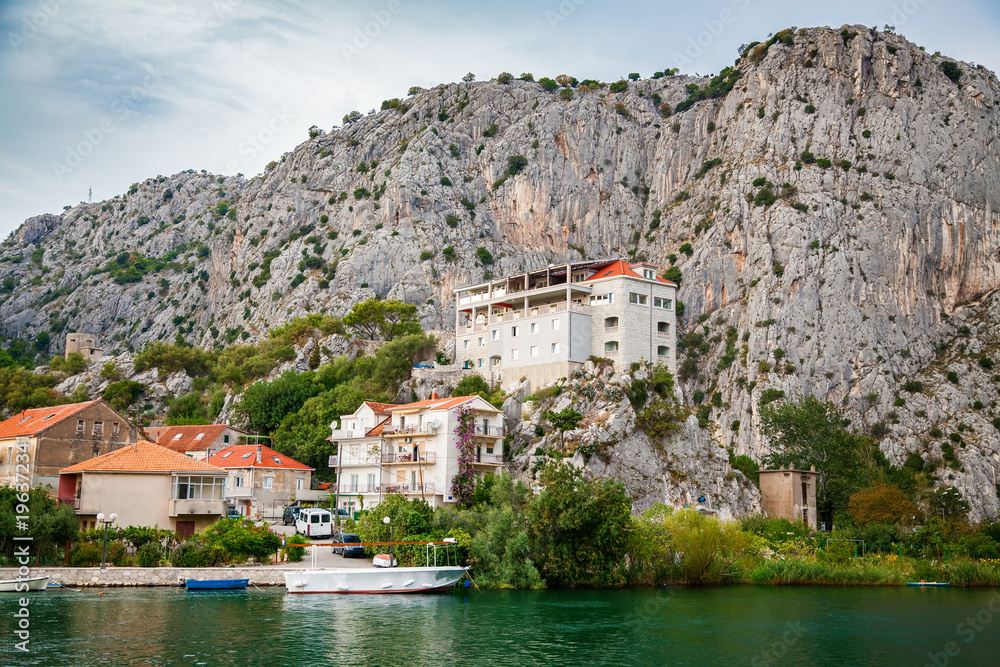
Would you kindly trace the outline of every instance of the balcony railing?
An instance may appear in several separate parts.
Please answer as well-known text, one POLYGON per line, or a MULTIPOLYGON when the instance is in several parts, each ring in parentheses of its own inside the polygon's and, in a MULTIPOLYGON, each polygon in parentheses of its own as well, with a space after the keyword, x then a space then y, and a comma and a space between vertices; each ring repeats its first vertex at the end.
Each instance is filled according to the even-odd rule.
POLYGON ((604 352, 604 356, 610 358, 615 358, 619 356, 619 350, 605 350, 604 352))
POLYGON ((421 462, 433 463, 436 459, 436 452, 419 452, 415 455, 411 452, 407 453, 383 453, 381 459, 381 463, 386 464, 414 463, 421 462))
POLYGON ((381 489, 381 484, 358 484, 342 483, 339 488, 339 494, 343 495, 346 494, 353 495, 369 493, 379 493, 381 489))
POLYGON ((504 458, 502 454, 488 454, 484 453, 477 456, 475 456, 473 462, 478 464, 499 465, 504 464, 504 458))
POLYGON ((619 330, 619 326, 615 325, 617 326, 605 326, 604 328, 604 332, 607 333, 617 333, 619 330))
POLYGON ((250 486, 229 487, 227 486, 225 493, 225 498, 250 498, 253 494, 253 490, 250 486))
POLYGON ((477 435, 487 437, 504 437, 505 431, 503 426, 494 426, 484 427, 481 425, 476 425, 474 434, 477 435))
POLYGON ((435 494, 435 487, 433 483, 417 484, 395 483, 387 483, 382 486, 385 493, 418 494, 422 494, 431 495, 435 494))
POLYGON ((428 425, 422 424, 420 425, 407 426, 403 428, 392 426, 388 426, 383 429, 383 435, 396 437, 400 436, 417 435, 426 435, 434 432, 428 425))
POLYGON ((59 505, 66 505, 70 507, 75 510, 79 510, 81 506, 80 498, 68 497, 61 497, 57 499, 59 505))
POLYGON ((670 332, 668 331, 661 331, 657 330, 657 336, 662 338, 666 338, 670 337, 670 332))

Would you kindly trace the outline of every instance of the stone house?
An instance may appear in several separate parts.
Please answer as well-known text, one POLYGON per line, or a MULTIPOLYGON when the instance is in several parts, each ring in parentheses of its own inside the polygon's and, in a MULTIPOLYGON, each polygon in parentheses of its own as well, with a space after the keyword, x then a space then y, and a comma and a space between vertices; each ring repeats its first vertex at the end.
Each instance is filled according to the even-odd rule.
POLYGON ((184 538, 212 524, 226 513, 225 493, 227 477, 223 470, 149 442, 143 441, 60 470, 58 489, 59 503, 71 505, 75 509, 84 529, 97 527, 96 515, 101 511, 107 516, 116 512, 118 526, 141 526, 165 528, 177 531, 184 538))
POLYGON ((814 467, 809 471, 780 468, 776 470, 759 470, 759 487, 761 494, 761 506, 766 516, 777 518, 784 518, 794 522, 803 521, 813 530, 817 529, 816 483, 817 474, 814 467))
POLYGON ((208 460, 209 464, 226 470, 229 479, 226 496, 230 505, 246 516, 270 518, 280 518, 285 507, 300 497, 316 498, 316 493, 310 493, 312 468, 264 445, 233 445, 211 455, 208 460))
POLYGON ((54 488, 58 487, 60 470, 137 442, 139 438, 136 426, 102 399, 86 402, 25 410, 0 424, 0 485, 13 485, 17 479, 16 470, 18 445, 26 445, 31 486, 50 485, 54 488))
POLYGON ((103 349, 96 346, 96 338, 93 334, 77 333, 68 333, 67 336, 65 350, 65 358, 74 353, 80 353, 86 361, 94 363, 98 362, 102 359, 103 349))
POLYGON ((610 358, 619 369, 640 361, 666 364, 673 373, 676 367, 676 285, 658 275, 658 266, 619 259, 570 263, 459 288, 456 301, 456 363, 506 387, 524 378, 535 388, 569 376, 591 356, 610 358))
POLYGON ((145 429, 146 435, 156 443, 177 452, 190 456, 199 460, 207 460, 211 452, 216 452, 239 443, 241 438, 246 435, 243 431, 225 424, 214 424, 212 425, 192 425, 151 427, 145 429))

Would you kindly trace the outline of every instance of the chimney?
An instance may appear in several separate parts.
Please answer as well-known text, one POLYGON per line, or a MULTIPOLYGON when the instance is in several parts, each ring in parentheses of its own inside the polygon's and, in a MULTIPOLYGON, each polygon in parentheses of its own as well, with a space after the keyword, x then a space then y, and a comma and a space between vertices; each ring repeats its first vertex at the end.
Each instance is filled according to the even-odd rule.
POLYGON ((261 464, 262 460, 262 447, 258 445, 256 449, 256 462, 261 464))
POLYGON ((433 400, 437 400, 439 397, 437 392, 432 392, 430 397, 432 401, 433 400))

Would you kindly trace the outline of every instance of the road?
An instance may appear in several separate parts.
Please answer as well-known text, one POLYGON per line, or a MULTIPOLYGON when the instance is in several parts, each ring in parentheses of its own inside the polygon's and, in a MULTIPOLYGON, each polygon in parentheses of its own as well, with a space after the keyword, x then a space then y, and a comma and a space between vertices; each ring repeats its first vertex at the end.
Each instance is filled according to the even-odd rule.
MULTIPOLYGON (((321 568, 375 568, 369 558, 345 558, 339 554, 333 554, 328 539, 318 541, 322 544, 317 546, 317 556, 316 567, 321 568)), ((307 569, 312 567, 310 552, 310 547, 307 547, 304 559, 298 563, 289 563, 271 564, 264 567, 279 567, 283 569, 307 569)), ((285 526, 280 521, 270 527, 273 531, 287 537, 295 533, 294 526, 285 526)))

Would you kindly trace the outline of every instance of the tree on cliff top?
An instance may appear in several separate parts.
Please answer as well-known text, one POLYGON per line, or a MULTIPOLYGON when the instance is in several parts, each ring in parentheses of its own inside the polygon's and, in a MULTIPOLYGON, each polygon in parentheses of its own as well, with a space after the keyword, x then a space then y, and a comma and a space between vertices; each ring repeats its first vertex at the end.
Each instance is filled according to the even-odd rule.
POLYGON ((372 298, 360 303, 355 304, 350 312, 343 320, 343 324, 359 336, 371 340, 392 340, 403 336, 422 333, 416 306, 397 300, 380 300, 372 298))

